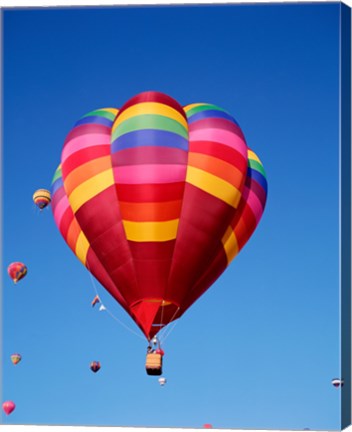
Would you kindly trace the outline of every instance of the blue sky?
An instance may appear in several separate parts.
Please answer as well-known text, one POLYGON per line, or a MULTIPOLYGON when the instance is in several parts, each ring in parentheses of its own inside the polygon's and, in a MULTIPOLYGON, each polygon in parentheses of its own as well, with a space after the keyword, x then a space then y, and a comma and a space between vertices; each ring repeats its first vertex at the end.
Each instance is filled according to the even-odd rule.
MULTIPOLYGON (((340 373, 339 359, 338 164, 338 44, 339 4, 320 4, 88 8, 4 10, 3 19, 3 185, 2 400, 14 400, 18 408, 8 417, 2 414, 1 423, 181 427, 200 427, 207 422, 218 428, 339 429, 340 395, 329 381, 340 373), (238 257, 208 292, 181 318, 165 342, 165 387, 160 387, 156 379, 146 375, 144 369, 146 342, 125 329, 105 313, 89 306, 96 292, 88 272, 67 247, 55 225, 50 208, 39 214, 32 201, 33 192, 40 187, 49 188, 66 134, 80 116, 98 107, 119 107, 132 96, 148 89, 167 93, 184 105, 195 102, 211 102, 231 112, 242 127, 248 143, 260 157, 266 170, 269 186, 267 206, 259 227, 238 257), (5 273, 8 263, 19 260, 25 262, 29 269, 27 277, 15 286, 5 273), (24 359, 16 367, 9 361, 12 352, 20 352, 24 359), (89 370, 89 363, 99 359, 103 368, 95 375, 89 370)), ((96 284, 100 296, 110 311, 134 330, 138 329, 120 307, 96 284)))

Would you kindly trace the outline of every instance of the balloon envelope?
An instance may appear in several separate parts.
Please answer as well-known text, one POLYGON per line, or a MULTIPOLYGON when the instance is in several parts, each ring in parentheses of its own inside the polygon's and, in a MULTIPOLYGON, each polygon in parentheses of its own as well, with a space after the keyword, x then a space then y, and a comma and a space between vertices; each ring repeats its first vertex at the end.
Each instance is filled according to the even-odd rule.
POLYGON ((51 196, 50 191, 49 191, 45 189, 38 189, 33 195, 33 200, 37 207, 41 210, 49 205, 51 201, 51 196))
POLYGON ((17 364, 21 361, 22 357, 20 354, 16 353, 11 355, 11 359, 12 363, 16 365, 17 364))
POLYGON ((20 280, 25 277, 28 271, 26 265, 20 262, 14 262, 9 265, 7 270, 9 275, 12 280, 16 283, 20 280))
POLYGON ((14 402, 10 401, 6 401, 2 404, 3 410, 5 413, 7 415, 11 414, 14 410, 16 406, 14 402))
POLYGON ((331 382, 333 386, 339 388, 337 387, 343 386, 343 380, 342 380, 338 378, 333 378, 331 382))
POLYGON ((90 369, 95 373, 100 370, 101 367, 100 362, 96 361, 92 361, 90 365, 90 369))
POLYGON ((162 386, 164 386, 167 381, 166 378, 162 377, 161 376, 158 380, 159 384, 162 386))
POLYGON ((129 314, 149 340, 161 329, 184 313, 217 279, 247 242, 260 221, 266 203, 267 185, 264 169, 258 157, 247 145, 241 129, 236 121, 228 112, 213 104, 197 103, 183 107, 175 100, 164 94, 156 92, 144 92, 125 102, 121 109, 107 108, 92 111, 80 119, 68 135, 63 146, 60 165, 55 173, 52 185, 52 208, 56 224, 68 245, 80 260, 129 314))

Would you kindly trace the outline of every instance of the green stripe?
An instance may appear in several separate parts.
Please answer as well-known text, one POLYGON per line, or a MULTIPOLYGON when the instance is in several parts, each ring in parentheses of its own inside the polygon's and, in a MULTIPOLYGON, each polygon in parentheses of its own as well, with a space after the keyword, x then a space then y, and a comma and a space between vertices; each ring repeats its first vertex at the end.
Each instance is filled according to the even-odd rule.
POLYGON ((112 121, 114 120, 116 116, 112 113, 101 109, 100 110, 96 110, 92 111, 81 117, 81 119, 91 116, 98 116, 106 118, 112 121))
POLYGON ((261 164, 257 161, 252 159, 248 159, 249 167, 259 172, 266 178, 266 175, 262 164, 261 164))
POLYGON ((62 172, 61 168, 57 168, 57 170, 56 170, 52 181, 52 185, 58 178, 62 177, 62 172))
POLYGON ((199 106, 197 106, 195 107, 186 112, 187 118, 188 118, 197 113, 202 111, 211 110, 216 110, 221 111, 229 115, 230 115, 228 112, 221 108, 215 105, 209 104, 203 104, 199 106))
POLYGON ((188 140, 188 132, 186 128, 177 121, 173 119, 164 116, 158 115, 154 115, 144 114, 129 118, 124 121, 117 127, 112 135, 112 141, 113 141, 120 136, 129 132, 146 129, 154 129, 167 131, 175 133, 181 136, 188 140))

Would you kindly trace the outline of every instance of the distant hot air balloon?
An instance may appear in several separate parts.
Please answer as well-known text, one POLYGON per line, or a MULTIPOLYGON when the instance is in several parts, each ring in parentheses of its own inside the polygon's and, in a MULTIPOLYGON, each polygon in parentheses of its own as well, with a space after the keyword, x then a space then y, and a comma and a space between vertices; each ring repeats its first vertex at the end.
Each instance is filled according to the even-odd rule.
POLYGON ((159 384, 162 386, 164 386, 165 385, 167 381, 165 377, 160 377, 158 380, 159 384))
POLYGON ((48 206, 50 204, 51 200, 51 196, 50 191, 49 191, 45 189, 37 189, 33 195, 33 200, 37 207, 41 210, 48 206))
POLYGON ((21 361, 22 357, 20 354, 16 353, 11 355, 11 360, 14 365, 18 364, 21 361))
POLYGON ((333 378, 331 382, 333 386, 337 388, 341 386, 343 386, 344 383, 342 379, 337 378, 333 378))
POLYGON ((2 405, 3 410, 7 416, 8 415, 11 414, 14 410, 16 406, 14 402, 12 401, 5 401, 2 405))
POLYGON ((26 276, 28 270, 27 269, 26 265, 20 262, 14 262, 9 265, 7 270, 9 275, 12 280, 16 283, 20 280, 26 276))
POLYGON ((196 103, 183 107, 175 100, 165 94, 149 91, 138 95, 127 101, 121 109, 111 108, 98 109, 83 116, 68 134, 63 147, 60 164, 54 175, 51 191, 54 219, 64 239, 78 258, 130 315, 149 341, 164 327, 181 316, 218 278, 251 237, 263 214, 267 193, 267 183, 264 168, 258 156, 248 147, 241 128, 231 114, 216 105, 205 103, 196 103))
POLYGON ((90 363, 90 368, 95 374, 101 367, 100 362, 96 361, 94 361, 90 363))
POLYGON ((91 303, 92 307, 93 307, 98 303, 100 302, 99 296, 97 295, 96 295, 91 303))
POLYGON ((207 423, 203 425, 203 428, 210 429, 213 427, 212 424, 207 423))

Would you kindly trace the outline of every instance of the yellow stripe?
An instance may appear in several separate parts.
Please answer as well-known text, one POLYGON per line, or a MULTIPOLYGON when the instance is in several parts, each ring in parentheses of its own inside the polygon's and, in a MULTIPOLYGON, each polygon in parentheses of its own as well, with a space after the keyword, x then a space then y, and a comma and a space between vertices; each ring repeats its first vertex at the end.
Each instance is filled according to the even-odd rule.
POLYGON ((87 254, 89 247, 89 243, 83 232, 82 231, 79 235, 76 243, 75 252, 76 255, 84 265, 86 264, 87 254))
POLYGON ((115 115, 116 116, 118 112, 118 109, 112 108, 103 108, 102 110, 109 112, 115 115))
POLYGON ((113 172, 111 168, 108 170, 104 171, 97 175, 82 183, 72 191, 68 198, 72 209, 74 213, 85 203, 95 196, 109 187, 114 184, 113 172))
POLYGON ((248 149, 248 158, 254 160, 255 160, 261 164, 261 162, 257 155, 252 151, 253 150, 248 149))
POLYGON ((123 223, 126 235, 127 240, 139 242, 158 242, 172 240, 176 238, 177 231, 179 222, 179 219, 174 219, 174 220, 158 222, 135 222, 123 220, 123 223))
POLYGON ((238 252, 238 245, 236 237, 231 227, 229 226, 222 239, 222 241, 227 258, 228 264, 232 261, 237 254, 238 252))
POLYGON ((188 165, 187 172, 186 181, 191 184, 208 193, 220 199, 235 208, 238 206, 241 196, 241 192, 236 188, 232 185, 226 181, 214 175, 200 169, 188 165))
POLYGON ((197 107, 198 106, 204 105, 204 103, 193 103, 195 104, 190 104, 184 107, 183 108, 185 112, 187 112, 193 108, 197 107))
POLYGON ((144 102, 130 107, 124 111, 119 115, 114 123, 112 128, 112 132, 124 121, 132 117, 145 114, 155 114, 162 115, 175 120, 184 126, 188 131, 188 125, 186 120, 178 111, 171 107, 160 103, 152 102, 144 102))

